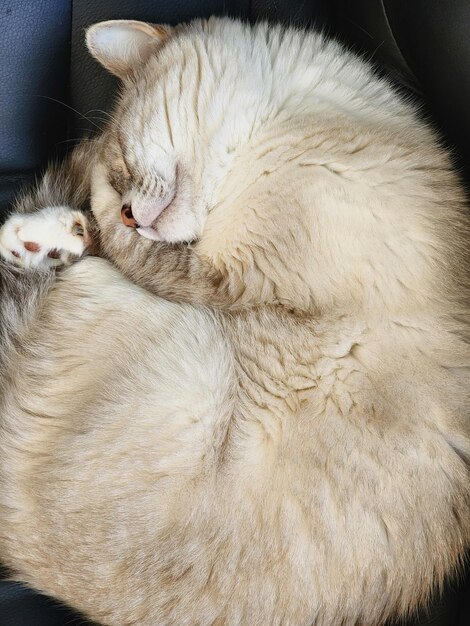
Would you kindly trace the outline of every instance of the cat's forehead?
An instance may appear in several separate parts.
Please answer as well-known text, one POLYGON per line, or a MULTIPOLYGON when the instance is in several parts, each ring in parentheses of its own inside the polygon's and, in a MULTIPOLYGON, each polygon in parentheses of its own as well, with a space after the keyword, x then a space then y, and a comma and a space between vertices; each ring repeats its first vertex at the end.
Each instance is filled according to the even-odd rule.
POLYGON ((141 99, 137 99, 134 104, 116 111, 109 124, 103 154, 103 160, 108 170, 116 172, 120 176, 125 176, 136 184, 140 184, 148 175, 158 175, 171 178, 174 171, 176 160, 175 146, 173 142, 176 133, 175 129, 168 129, 155 100, 152 108, 147 107, 141 99))
POLYGON ((179 79, 179 65, 175 60, 171 68, 162 66, 158 58, 150 60, 142 70, 134 76, 132 80, 123 86, 117 108, 117 115, 122 125, 124 123, 135 130, 143 129, 143 124, 150 122, 164 110, 171 106, 173 114, 179 102, 186 98, 186 90, 180 90, 176 91, 175 86, 179 79))
POLYGON ((170 145, 174 143, 176 133, 180 132, 186 126, 192 107, 194 96, 194 86, 184 75, 188 68, 182 68, 175 62, 171 68, 163 69, 155 58, 129 84, 124 87, 113 116, 109 124, 114 139, 122 151, 139 149, 141 159, 145 156, 146 148, 150 150, 156 146, 170 145))
POLYGON ((189 159, 188 155, 193 153, 198 142, 204 141, 219 129, 235 127, 233 118, 239 115, 242 106, 234 106, 234 100, 243 105, 233 85, 241 85, 237 80, 239 63, 216 36, 199 27, 170 38, 144 65, 123 83, 119 100, 110 124, 117 151, 121 153, 134 170, 148 170, 157 159, 160 163, 178 159, 189 159))
POLYGON ((126 161, 132 165, 134 169, 148 169, 157 154, 160 160, 169 152, 172 145, 172 135, 175 131, 175 118, 170 123, 165 116, 166 106, 163 99, 158 96, 159 89, 148 89, 145 96, 134 95, 121 109, 112 123, 112 132, 115 145, 126 161))

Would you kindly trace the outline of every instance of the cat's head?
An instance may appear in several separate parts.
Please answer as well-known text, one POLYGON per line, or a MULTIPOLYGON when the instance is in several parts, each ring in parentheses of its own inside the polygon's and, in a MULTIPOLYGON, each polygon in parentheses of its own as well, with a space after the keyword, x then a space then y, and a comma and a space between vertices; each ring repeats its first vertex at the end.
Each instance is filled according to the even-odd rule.
POLYGON ((87 45, 92 55, 106 68, 122 81, 121 95, 105 132, 100 164, 103 174, 100 186, 108 188, 107 199, 112 199, 112 210, 121 212, 124 224, 137 226, 140 234, 152 239, 173 242, 190 241, 200 237, 208 211, 215 201, 216 190, 222 182, 239 143, 251 131, 246 109, 250 105, 238 89, 240 78, 224 57, 224 45, 220 45, 225 20, 199 21, 181 27, 158 26, 140 22, 119 20, 99 23, 87 31, 87 45))

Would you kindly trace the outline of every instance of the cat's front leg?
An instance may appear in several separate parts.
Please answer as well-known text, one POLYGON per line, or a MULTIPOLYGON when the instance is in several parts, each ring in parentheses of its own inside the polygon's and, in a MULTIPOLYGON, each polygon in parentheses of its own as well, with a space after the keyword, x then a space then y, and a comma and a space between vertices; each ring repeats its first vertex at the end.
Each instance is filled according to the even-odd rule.
POLYGON ((94 143, 84 142, 76 147, 62 163, 50 165, 35 187, 24 192, 16 201, 10 216, 0 230, 0 257, 17 267, 35 269, 47 269, 68 264, 91 248, 93 226, 89 212, 90 178, 94 160, 94 143))
MULTIPOLYGON (((91 242, 89 224, 85 215, 79 211, 74 211, 66 207, 54 206, 28 213, 22 212, 27 206, 17 204, 18 212, 12 214, 0 229, 0 370, 4 369, 24 331, 29 328, 30 322, 43 298, 55 280, 55 268, 68 264, 85 253, 91 242)), ((0 394, 2 384, 0 380, 0 394)))

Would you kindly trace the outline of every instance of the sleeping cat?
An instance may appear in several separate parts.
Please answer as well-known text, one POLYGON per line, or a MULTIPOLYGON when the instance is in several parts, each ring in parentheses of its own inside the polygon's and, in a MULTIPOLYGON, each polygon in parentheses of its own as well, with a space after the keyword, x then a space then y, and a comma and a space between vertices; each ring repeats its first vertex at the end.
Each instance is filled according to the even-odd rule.
POLYGON ((229 19, 211 19, 173 28, 125 21, 99 23, 88 30, 86 43, 98 62, 122 79, 122 94, 107 128, 93 142, 81 144, 64 165, 51 169, 35 191, 21 198, 0 233, 2 296, 2 377, 0 458, 0 556, 17 579, 70 604, 97 621, 111 625, 376 625, 414 610, 457 568, 470 538, 469 455, 468 224, 463 193, 446 152, 411 104, 404 101, 367 65, 321 35, 261 24, 252 27, 229 19), (86 255, 98 237, 103 259, 86 255))

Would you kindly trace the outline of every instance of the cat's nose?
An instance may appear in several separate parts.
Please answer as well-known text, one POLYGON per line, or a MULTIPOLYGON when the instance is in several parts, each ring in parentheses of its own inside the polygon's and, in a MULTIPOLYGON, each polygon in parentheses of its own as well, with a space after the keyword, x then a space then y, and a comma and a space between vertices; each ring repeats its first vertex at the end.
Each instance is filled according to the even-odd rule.
POLYGON ((134 218, 137 222, 139 227, 150 227, 152 224, 172 202, 175 196, 175 191, 171 188, 167 193, 157 196, 143 197, 138 194, 132 199, 132 213, 134 218))
POLYGON ((121 213, 121 219, 123 224, 131 228, 137 228, 138 224, 134 217, 132 213, 131 204, 126 204, 122 206, 121 213))

